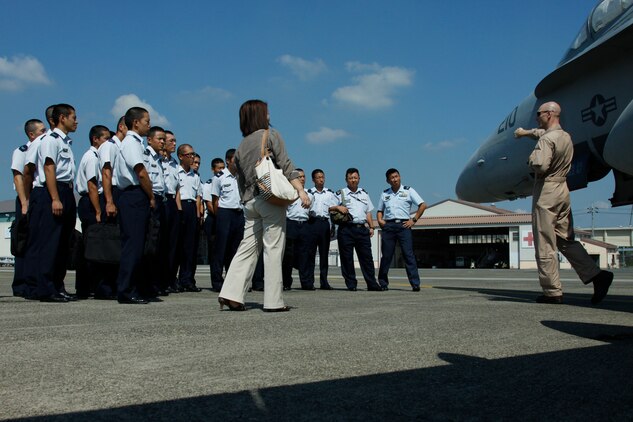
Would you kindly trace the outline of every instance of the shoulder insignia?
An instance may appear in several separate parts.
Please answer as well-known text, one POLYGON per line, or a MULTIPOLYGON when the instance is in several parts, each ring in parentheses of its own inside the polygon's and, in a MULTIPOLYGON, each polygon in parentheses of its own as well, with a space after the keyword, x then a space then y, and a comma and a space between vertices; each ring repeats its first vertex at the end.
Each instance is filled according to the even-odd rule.
POLYGON ((22 152, 26 152, 28 149, 28 144, 27 146, 26 144, 21 146, 20 145, 19 150, 22 152))
POLYGON ((315 188, 310 188, 309 190, 308 188, 308 193, 309 193, 313 194, 315 192, 315 188))
POLYGON ((97 159, 98 157, 99 159, 99 156, 97 152, 98 151, 92 151, 97 159))
POLYGON ((327 192, 329 192, 333 193, 335 192, 328 188, 323 189, 327 192))
POLYGON ((336 190, 336 195, 340 195, 342 191, 343 190, 338 190, 337 192, 336 190))
POLYGON ((410 188, 410 186, 404 186, 404 190, 409 190, 410 188))
POLYGON ((210 179, 205 183, 207 184, 211 184, 212 183, 212 179, 210 179))
POLYGON ((363 188, 359 188, 358 191, 361 192, 367 193, 363 188))
POLYGON ((131 135, 139 142, 142 142, 142 139, 139 137, 135 135, 131 135))
POLYGON ((115 139, 110 139, 107 141, 113 144, 117 141, 115 141, 113 140, 115 139))
POLYGON ((147 149, 144 150, 144 155, 145 155, 149 156, 150 154, 149 150, 147 149))
POLYGON ((385 193, 389 193, 387 192, 391 189, 389 188, 386 189, 382 192, 385 193))
POLYGON ((60 138, 60 135, 59 134, 55 132, 51 132, 51 134, 50 135, 55 138, 60 138))

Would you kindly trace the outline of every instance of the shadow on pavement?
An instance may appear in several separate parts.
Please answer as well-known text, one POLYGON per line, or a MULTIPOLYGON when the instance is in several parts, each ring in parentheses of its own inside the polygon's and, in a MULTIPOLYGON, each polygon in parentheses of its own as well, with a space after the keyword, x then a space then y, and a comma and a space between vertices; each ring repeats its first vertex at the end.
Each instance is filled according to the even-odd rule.
POLYGON ((633 420, 633 352, 633 327, 553 321, 543 321, 544 326, 560 331, 562 335, 573 335, 593 339, 607 338, 608 342, 589 347, 490 360, 479 357, 440 352, 439 356, 448 365, 429 368, 326 381, 196 397, 113 408, 21 419, 37 421, 98 421, 175 420, 198 421, 227 420, 325 421, 374 420, 633 420))
MULTIPOLYGON (((564 293, 564 305, 568 305, 591 308, 595 308, 633 313, 633 298, 629 296, 608 294, 604 301, 597 305, 592 305, 590 301, 592 293, 583 294, 573 293, 564 293)), ((537 296, 541 294, 539 291, 531 291, 488 288, 474 288, 456 287, 434 286, 433 289, 442 290, 471 292, 491 296, 489 300, 498 301, 522 303, 534 303, 537 296)), ((558 305, 539 304, 539 306, 544 306, 549 307, 558 305)))

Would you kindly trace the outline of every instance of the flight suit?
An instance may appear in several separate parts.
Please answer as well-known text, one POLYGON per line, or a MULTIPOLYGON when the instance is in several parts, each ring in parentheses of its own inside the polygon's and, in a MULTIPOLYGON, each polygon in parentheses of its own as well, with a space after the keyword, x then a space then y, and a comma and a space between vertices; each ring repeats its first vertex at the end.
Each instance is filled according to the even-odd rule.
POLYGON ((533 203, 532 220, 536 258, 541 286, 546 296, 562 296, 562 287, 560 281, 557 249, 566 257, 584 284, 589 284, 594 277, 601 272, 581 244, 574 240, 573 221, 568 188, 566 182, 566 177, 570 169, 573 156, 573 144, 568 133, 564 132, 559 124, 542 133, 529 159, 529 164, 535 172, 535 182, 533 190, 533 203))

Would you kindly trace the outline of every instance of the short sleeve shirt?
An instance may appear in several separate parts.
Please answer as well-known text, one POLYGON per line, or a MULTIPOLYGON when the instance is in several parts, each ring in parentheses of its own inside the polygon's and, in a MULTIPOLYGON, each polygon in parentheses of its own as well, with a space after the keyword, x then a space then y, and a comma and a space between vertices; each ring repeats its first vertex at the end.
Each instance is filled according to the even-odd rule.
POLYGON ((409 219, 412 206, 417 208, 417 207, 424 202, 418 193, 411 187, 401 185, 397 192, 394 193, 391 187, 382 192, 378 205, 377 210, 384 213, 384 219, 388 220, 393 219, 409 219))

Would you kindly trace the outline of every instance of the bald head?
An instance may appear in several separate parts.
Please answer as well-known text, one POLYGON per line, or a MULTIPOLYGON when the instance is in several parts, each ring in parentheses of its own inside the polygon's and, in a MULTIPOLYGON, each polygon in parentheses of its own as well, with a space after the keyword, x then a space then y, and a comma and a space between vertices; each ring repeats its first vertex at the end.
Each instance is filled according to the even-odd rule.
POLYGON ((560 105, 555 102, 551 101, 543 104, 538 108, 536 117, 540 127, 546 130, 556 125, 560 125, 559 121, 561 110, 560 105))

